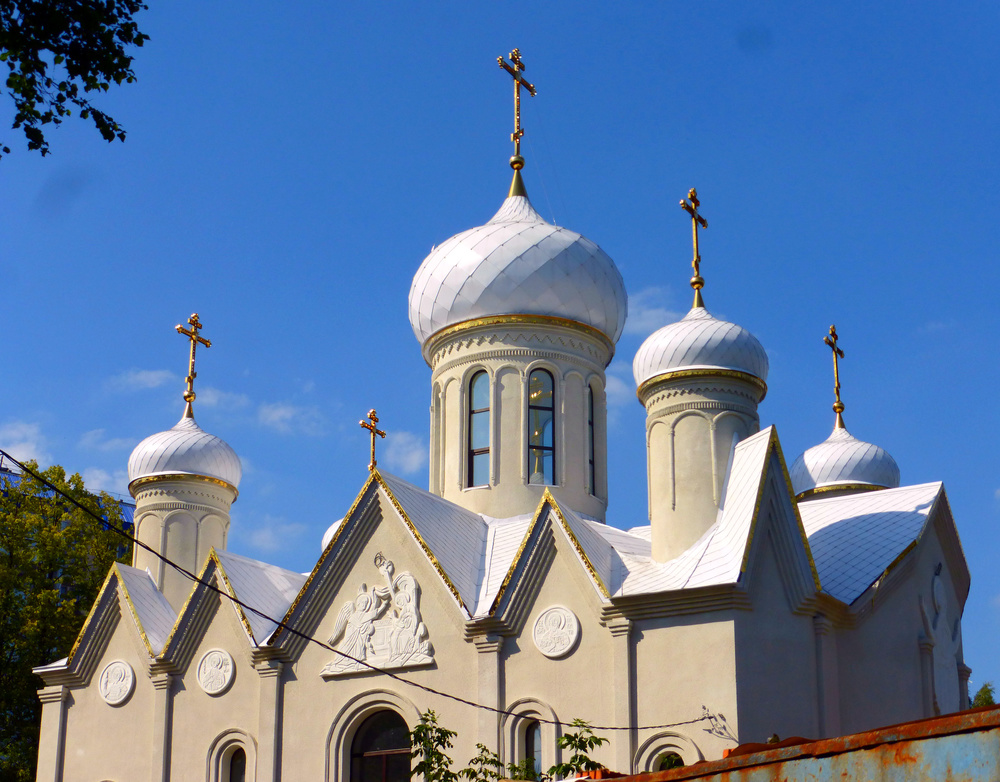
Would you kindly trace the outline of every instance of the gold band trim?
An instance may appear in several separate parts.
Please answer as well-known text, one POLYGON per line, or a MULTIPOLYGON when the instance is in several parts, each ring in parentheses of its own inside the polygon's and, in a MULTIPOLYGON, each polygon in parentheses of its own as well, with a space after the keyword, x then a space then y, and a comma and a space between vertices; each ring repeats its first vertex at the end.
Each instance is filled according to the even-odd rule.
POLYGON ((703 369, 686 369, 676 370, 657 375, 644 381, 638 388, 636 394, 639 401, 645 404, 644 397, 650 395, 654 387, 662 383, 679 379, 709 377, 721 377, 741 380, 758 388, 761 394, 758 404, 763 400, 767 392, 767 385, 764 380, 748 372, 719 368, 707 368, 703 369))
POLYGON ((838 483, 840 484, 827 485, 806 490, 796 495, 796 500, 801 501, 811 497, 836 491, 863 492, 882 490, 889 488, 881 485, 866 483, 838 483))
POLYGON ((234 492, 234 503, 239 493, 237 487, 228 482, 213 477, 187 473, 169 473, 139 478, 129 483, 128 490, 134 499, 138 488, 151 484, 171 480, 188 480, 200 482, 204 482, 226 488, 234 492))
POLYGON ((558 326, 583 332, 605 346, 613 357, 615 345, 611 338, 598 329, 575 320, 554 316, 519 314, 510 314, 471 319, 447 326, 435 332, 424 341, 423 352, 426 361, 435 352, 441 343, 457 334, 471 329, 501 325, 523 325, 558 326))

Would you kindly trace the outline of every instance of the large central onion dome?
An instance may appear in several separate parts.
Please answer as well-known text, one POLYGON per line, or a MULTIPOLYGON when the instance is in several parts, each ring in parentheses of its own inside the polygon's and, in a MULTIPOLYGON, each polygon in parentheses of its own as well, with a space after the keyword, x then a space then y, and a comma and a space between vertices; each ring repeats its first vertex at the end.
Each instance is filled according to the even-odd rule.
POLYGON ((741 326, 714 318, 704 307, 696 305, 682 320, 662 327, 647 338, 638 351, 633 362, 633 374, 638 387, 656 377, 689 370, 725 370, 746 373, 766 382, 769 365, 766 353, 759 341, 748 331, 741 326))
POLYGON ((241 462, 233 449, 221 439, 202 430, 188 412, 173 428, 146 438, 133 450, 128 463, 128 473, 130 488, 139 480, 154 478, 166 478, 178 476, 192 476, 209 478, 221 481, 236 490, 242 477, 241 462))
POLYGON ((879 446, 857 439, 841 426, 836 426, 827 440, 806 450, 795 462, 790 471, 793 490, 799 499, 821 492, 854 490, 859 491, 898 487, 900 483, 900 471, 892 456, 879 446))
POLYGON ((409 300, 409 319, 421 345, 443 328, 474 319, 506 315, 534 315, 567 319, 592 327, 616 343, 622 332, 627 314, 627 296, 622 278, 612 259, 593 242, 573 231, 549 224, 536 212, 525 194, 512 192, 489 223, 457 234, 433 250, 422 263, 413 280, 409 300))

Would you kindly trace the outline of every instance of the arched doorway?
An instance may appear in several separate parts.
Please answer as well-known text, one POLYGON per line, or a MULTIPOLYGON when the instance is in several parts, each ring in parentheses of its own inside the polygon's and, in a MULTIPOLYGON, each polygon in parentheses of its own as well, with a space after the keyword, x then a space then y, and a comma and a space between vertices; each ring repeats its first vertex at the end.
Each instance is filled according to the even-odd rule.
POLYGON ((410 739, 407 724, 399 714, 390 710, 382 710, 368 717, 359 727, 352 742, 350 782, 408 782, 410 775, 410 739))

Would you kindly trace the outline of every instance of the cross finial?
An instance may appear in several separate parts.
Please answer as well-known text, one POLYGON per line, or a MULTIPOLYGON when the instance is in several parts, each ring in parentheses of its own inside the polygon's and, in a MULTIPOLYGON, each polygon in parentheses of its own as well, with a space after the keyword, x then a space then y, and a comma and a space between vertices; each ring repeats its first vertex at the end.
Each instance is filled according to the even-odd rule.
POLYGON ((824 343, 831 348, 833 355, 834 375, 835 383, 834 387, 835 393, 835 402, 832 408, 836 414, 836 419, 835 428, 845 429, 842 413, 845 407, 841 400, 840 393, 839 368, 838 360, 844 358, 844 352, 838 345, 838 337, 835 326, 831 325, 829 331, 829 335, 824 337, 824 343))
POLYGON ((187 321, 192 329, 187 329, 179 324, 175 327, 177 332, 188 337, 190 342, 190 350, 188 374, 186 378, 186 389, 183 396, 186 403, 184 418, 193 418, 192 402, 197 398, 192 386, 197 375, 195 368, 196 348, 199 343, 207 348, 211 347, 212 342, 198 334, 202 327, 198 313, 193 313, 187 321))
POLYGON ((376 447, 376 437, 386 438, 386 432, 378 429, 377 426, 379 420, 375 409, 371 409, 368 414, 368 421, 363 420, 359 421, 360 426, 370 431, 371 440, 371 461, 368 467, 369 471, 374 471, 377 465, 375 449, 376 447))
POLYGON ((520 153, 520 141, 524 134, 520 119, 520 87, 524 87, 533 98, 536 94, 535 87, 521 75, 525 68, 519 51, 516 47, 509 55, 511 63, 507 63, 502 56, 497 57, 497 61, 500 67, 505 70, 513 77, 514 85, 514 131, 511 135, 511 139, 514 143, 514 153, 509 162, 516 173, 512 183, 510 195, 526 195, 518 173, 524 166, 524 160, 520 153), (520 192, 515 192, 515 186, 519 186, 520 192))
POLYGON ((699 214, 698 209, 700 205, 696 190, 691 188, 686 199, 680 199, 680 206, 689 213, 692 219, 693 245, 693 256, 692 265, 694 273, 690 281, 691 286, 695 291, 693 307, 704 307, 701 289, 704 285, 704 280, 700 275, 700 259, 698 230, 699 224, 703 229, 707 229, 707 220, 699 214))

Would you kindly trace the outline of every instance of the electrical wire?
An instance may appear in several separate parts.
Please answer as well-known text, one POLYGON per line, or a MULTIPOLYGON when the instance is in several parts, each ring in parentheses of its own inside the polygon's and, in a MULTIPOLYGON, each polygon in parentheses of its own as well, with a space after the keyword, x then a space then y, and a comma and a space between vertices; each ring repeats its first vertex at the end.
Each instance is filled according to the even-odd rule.
MULTIPOLYGON (((459 696, 419 683, 350 655, 317 638, 308 635, 248 604, 209 581, 204 580, 127 532, 110 523, 35 471, 0 448, 0 455, 8 459, 25 472, 69 501, 85 513, 99 522, 103 528, 113 532, 152 554, 190 580, 223 597, 242 608, 274 624, 279 628, 307 642, 313 643, 324 649, 401 683, 439 697, 445 698, 473 708, 490 712, 500 716, 524 716, 517 712, 478 703, 459 696)), ((636 731, 659 730, 693 724, 707 720, 714 722, 713 718, 718 717, 705 709, 702 715, 696 718, 676 722, 645 726, 624 726, 588 725, 592 730, 611 731, 636 731)), ((532 721, 559 726, 570 725, 560 721, 532 715, 532 721)))

